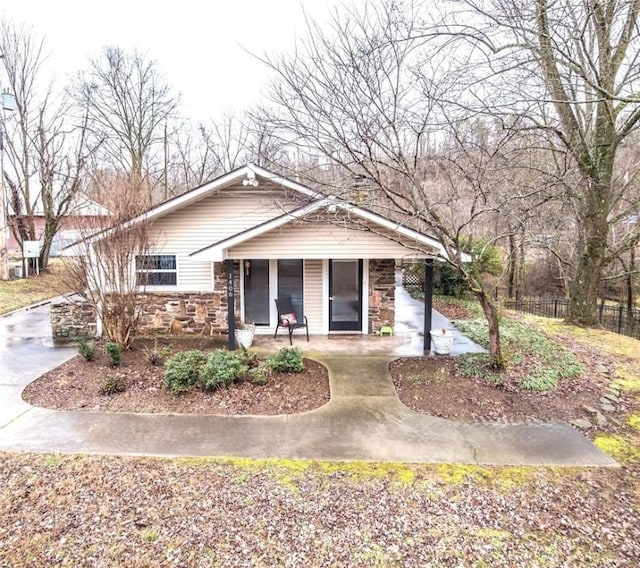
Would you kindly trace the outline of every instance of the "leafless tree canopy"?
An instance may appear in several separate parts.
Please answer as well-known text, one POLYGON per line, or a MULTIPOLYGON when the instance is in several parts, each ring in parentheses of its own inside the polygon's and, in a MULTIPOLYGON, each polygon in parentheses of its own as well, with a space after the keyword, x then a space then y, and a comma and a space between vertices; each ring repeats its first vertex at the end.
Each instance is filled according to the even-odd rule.
POLYGON ((55 95, 52 85, 43 84, 41 67, 45 58, 43 41, 29 28, 3 20, 0 24, 0 53, 4 54, 0 61, 8 81, 8 90, 16 96, 17 110, 6 114, 6 138, 3 142, 5 159, 4 181, 7 185, 9 209, 12 218, 11 229, 19 242, 42 239, 44 244, 40 259, 41 266, 46 268, 53 240, 65 216, 70 213, 81 188, 87 160, 91 152, 86 136, 86 122, 82 116, 76 122, 70 119, 70 107, 65 97, 55 95), (44 216, 44 234, 38 234, 35 223, 35 216, 44 216))
MULTIPOLYGON (((169 85, 159 72, 156 63, 145 55, 137 52, 130 54, 117 47, 106 47, 101 56, 90 60, 88 68, 78 76, 76 84, 72 86, 71 92, 82 112, 86 113, 94 143, 99 149, 98 156, 100 168, 107 167, 117 172, 126 172, 132 176, 137 188, 151 188, 162 179, 161 171, 164 166, 162 149, 166 123, 173 117, 179 100, 172 95, 169 85)), ((152 195, 147 195, 148 203, 152 202, 152 195)))
POLYGON ((307 33, 294 54, 266 60, 278 76, 273 88, 272 123, 283 139, 295 144, 322 168, 337 166, 376 187, 375 207, 383 206, 442 239, 462 274, 467 268, 455 259, 462 235, 483 233, 512 251, 511 277, 515 281, 526 247, 544 245, 554 257, 571 301, 570 320, 593 324, 605 267, 638 244, 638 227, 628 227, 614 240, 610 231, 614 221, 638 212, 637 167, 622 159, 624 142, 636 131, 640 116, 638 2, 511 0, 444 2, 435 5, 417 0, 387 0, 337 12, 329 30, 309 21, 307 33), (553 239, 541 238, 553 229, 553 239))
POLYGON ((566 153, 565 162, 574 170, 562 186, 562 197, 570 201, 573 209, 572 223, 575 228, 575 254, 568 286, 571 300, 569 319, 577 323, 593 324, 596 317, 595 309, 604 270, 615 259, 637 245, 640 238, 637 226, 622 238, 612 239, 611 229, 616 218, 625 218, 638 211, 637 188, 638 167, 622 160, 623 145, 638 128, 640 117, 640 30, 638 24, 640 3, 634 0, 620 2, 564 0, 555 1, 494 0, 488 1, 466 0, 449 5, 450 11, 426 30, 429 36, 468 55, 466 66, 468 74, 462 90, 454 93, 463 106, 506 121, 514 115, 523 127, 536 130, 556 154, 566 153))
MULTIPOLYGON (((502 366, 497 311, 491 295, 474 267, 463 262, 462 251, 464 243, 488 223, 510 215, 516 225, 516 214, 546 199, 545 192, 554 179, 541 169, 536 180, 525 174, 524 138, 517 129, 503 129, 500 120, 488 121, 483 114, 461 107, 448 108, 445 100, 450 90, 464 74, 463 70, 443 63, 440 46, 426 41, 418 4, 388 2, 337 15, 329 32, 310 22, 307 36, 295 54, 267 61, 279 76, 272 93, 277 109, 271 116, 272 125, 287 140, 306 150, 309 160, 318 159, 319 169, 336 166, 348 174, 347 179, 363 181, 369 186, 367 204, 403 222, 429 232, 442 241, 450 260, 482 303, 490 328, 492 365, 502 366)), ((508 235, 514 228, 500 221, 492 239, 508 235)), ((353 187, 345 183, 345 198, 354 199, 353 187)))

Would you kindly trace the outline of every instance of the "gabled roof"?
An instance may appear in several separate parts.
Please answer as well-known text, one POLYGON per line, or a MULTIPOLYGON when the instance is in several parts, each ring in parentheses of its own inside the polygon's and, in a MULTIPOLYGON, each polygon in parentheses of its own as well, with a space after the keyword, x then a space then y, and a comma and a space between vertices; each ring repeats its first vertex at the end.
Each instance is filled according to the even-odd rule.
MULTIPOLYGON (((338 209, 374 225, 414 241, 429 250, 433 250, 433 256, 446 259, 447 255, 442 243, 433 238, 373 212, 354 205, 336 197, 323 194, 297 182, 291 180, 262 167, 249 163, 185 193, 162 203, 123 224, 123 229, 141 222, 158 219, 197 202, 225 188, 246 180, 245 185, 252 186, 251 180, 259 177, 283 188, 292 190, 312 201, 308 204, 238 233, 218 242, 213 243, 193 252, 189 256, 194 260, 218 262, 226 258, 226 250, 325 208, 332 212, 338 209)), ((113 229, 105 229, 83 240, 88 243, 96 242, 110 235, 113 229)), ((471 261, 470 255, 462 254, 463 262, 471 261)), ((74 248, 77 242, 65 248, 70 250, 74 248)))
POLYGON ((172 212, 192 204, 206 197, 215 192, 240 181, 254 178, 258 176, 284 188, 290 189, 307 197, 317 199, 325 196, 304 185, 293 181, 260 166, 249 163, 219 177, 160 204, 148 210, 127 223, 134 224, 142 220, 147 221, 162 217, 172 212))
MULTIPOLYGON (((374 213, 332 196, 327 196, 308 205, 282 215, 193 252, 189 256, 195 260, 220 262, 226 258, 226 250, 295 221, 324 208, 330 208, 333 212, 338 209, 409 239, 413 240, 434 251, 433 256, 448 258, 443 246, 439 241, 374 213)), ((463 262, 471 261, 467 254, 463 254, 463 262)))
MULTIPOLYGON (((302 184, 291 180, 255 164, 249 163, 204 184, 151 208, 123 224, 123 229, 145 221, 151 221, 162 217, 197 202, 222 189, 243 180, 252 179, 258 176, 286 189, 294 191, 309 198, 318 199, 326 196, 302 184)), ((95 242, 109 236, 111 229, 105 229, 86 238, 85 241, 89 243, 95 242)))

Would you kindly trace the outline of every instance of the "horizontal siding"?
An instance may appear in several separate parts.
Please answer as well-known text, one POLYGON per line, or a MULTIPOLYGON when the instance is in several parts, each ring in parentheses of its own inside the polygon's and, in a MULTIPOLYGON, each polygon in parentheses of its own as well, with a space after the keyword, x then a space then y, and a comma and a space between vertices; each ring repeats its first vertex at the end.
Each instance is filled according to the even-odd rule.
POLYGON ((323 306, 322 283, 322 261, 318 260, 310 260, 304 262, 304 303, 305 315, 307 316, 309 325, 309 332, 313 334, 321 334, 323 331, 323 306))
POLYGON ((323 259, 327 258, 340 259, 363 258, 363 259, 418 257, 425 255, 417 250, 417 244, 406 240, 401 244, 397 242, 398 236, 388 232, 359 230, 333 224, 301 221, 289 224, 232 248, 229 252, 229 258, 290 258, 323 259))
POLYGON ((209 291, 213 288, 211 262, 195 262, 188 256, 195 251, 282 214, 287 202, 283 194, 248 192, 243 190, 238 192, 226 191, 209 197, 155 221, 154 226, 154 241, 153 252, 158 253, 177 254, 179 289, 209 291))

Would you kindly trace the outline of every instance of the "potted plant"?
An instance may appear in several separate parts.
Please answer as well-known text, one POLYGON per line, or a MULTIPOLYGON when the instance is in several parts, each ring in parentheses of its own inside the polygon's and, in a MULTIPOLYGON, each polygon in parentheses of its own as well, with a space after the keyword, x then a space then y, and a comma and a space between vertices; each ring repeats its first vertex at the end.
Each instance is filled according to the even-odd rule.
POLYGON ((453 343, 456 333, 455 331, 448 329, 443 328, 430 331, 434 352, 437 354, 446 355, 450 354, 453 343))
POLYGON ((240 322, 236 324, 235 336, 238 343, 242 346, 246 348, 251 347, 253 341, 256 325, 252 322, 240 322))

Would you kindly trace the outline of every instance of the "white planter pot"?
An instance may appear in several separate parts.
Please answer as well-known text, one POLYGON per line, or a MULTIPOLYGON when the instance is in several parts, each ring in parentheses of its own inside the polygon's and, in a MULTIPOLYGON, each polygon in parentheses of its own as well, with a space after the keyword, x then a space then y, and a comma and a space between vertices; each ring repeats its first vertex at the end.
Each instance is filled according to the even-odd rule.
POLYGON ((433 349, 436 354, 445 355, 450 354, 456 332, 451 330, 446 330, 439 329, 430 331, 433 349))
POLYGON ((244 347, 247 348, 251 347, 253 340, 254 336, 255 328, 251 329, 236 329, 235 334, 236 339, 239 344, 244 347))

